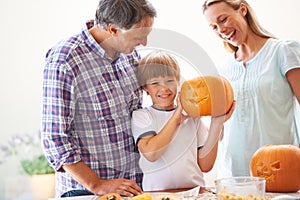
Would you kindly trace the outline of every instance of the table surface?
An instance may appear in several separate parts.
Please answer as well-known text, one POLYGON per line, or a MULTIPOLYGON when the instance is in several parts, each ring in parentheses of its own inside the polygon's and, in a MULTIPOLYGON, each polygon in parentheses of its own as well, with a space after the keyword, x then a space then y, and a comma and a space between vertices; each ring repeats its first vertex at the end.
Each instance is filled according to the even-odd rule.
MULTIPOLYGON (((215 194, 215 188, 211 187, 201 187, 200 190, 197 186, 196 188, 190 188, 176 189, 157 191, 145 191, 145 193, 149 193, 153 195, 158 194, 156 195, 165 194, 179 194, 183 192, 195 192, 199 194, 215 194)), ((270 198, 272 200, 300 200, 300 189, 298 192, 294 193, 266 193, 266 197, 270 198)), ((93 195, 88 195, 90 196, 72 197, 63 198, 49 199, 50 200, 72 200, 70 199, 77 200, 98 200, 99 198, 99 196, 93 195)), ((204 195, 203 198, 194 198, 197 199, 204 199, 202 200, 211 199, 209 195, 206 199, 204 195)), ((193 199, 189 197, 185 199, 193 199)), ((125 198, 123 199, 127 200, 130 198, 125 198)))

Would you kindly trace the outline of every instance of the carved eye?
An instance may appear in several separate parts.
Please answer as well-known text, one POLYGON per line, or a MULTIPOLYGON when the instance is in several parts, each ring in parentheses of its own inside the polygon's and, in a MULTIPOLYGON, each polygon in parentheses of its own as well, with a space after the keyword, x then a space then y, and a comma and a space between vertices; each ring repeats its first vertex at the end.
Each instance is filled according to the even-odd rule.
POLYGON ((280 170, 280 163, 281 165, 280 161, 276 161, 270 164, 270 168, 274 171, 276 171, 280 170))
POLYGON ((262 167, 263 165, 263 163, 259 158, 256 163, 257 168, 258 167, 262 167))
POLYGON ((109 200, 117 200, 117 197, 114 195, 108 195, 106 199, 109 200))
POLYGON ((199 102, 196 102, 202 104, 207 103, 205 102, 209 99, 209 95, 205 95, 207 96, 200 97, 196 100, 199 102))

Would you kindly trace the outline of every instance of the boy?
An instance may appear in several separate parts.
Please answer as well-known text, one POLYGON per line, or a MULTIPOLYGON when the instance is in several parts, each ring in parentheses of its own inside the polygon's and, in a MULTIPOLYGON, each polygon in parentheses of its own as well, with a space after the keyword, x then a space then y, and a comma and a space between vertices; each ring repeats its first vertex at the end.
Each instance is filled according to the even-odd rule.
POLYGON ((176 100, 177 105, 175 105, 175 100, 180 80, 180 70, 177 61, 170 55, 164 52, 158 51, 153 51, 141 60, 136 72, 137 78, 142 88, 152 98, 152 106, 134 111, 132 118, 132 130, 136 143, 141 155, 140 162, 140 166, 144 174, 143 183, 143 190, 148 191, 187 188, 205 185, 202 172, 207 172, 211 170, 216 159, 218 143, 218 137, 222 129, 224 121, 230 117, 232 110, 226 115, 218 117, 212 117, 209 131, 205 126, 201 118, 192 118, 181 113, 183 112, 179 97, 176 100), (205 153, 201 153, 205 148, 205 153))

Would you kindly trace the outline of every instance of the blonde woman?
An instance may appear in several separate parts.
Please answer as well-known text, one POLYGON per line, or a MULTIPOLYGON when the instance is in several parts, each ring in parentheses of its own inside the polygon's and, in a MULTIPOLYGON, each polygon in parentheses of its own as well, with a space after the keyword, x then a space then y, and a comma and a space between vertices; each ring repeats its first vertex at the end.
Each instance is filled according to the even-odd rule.
POLYGON ((224 132, 224 136, 221 143, 220 151, 221 153, 218 162, 219 169, 218 172, 219 177, 238 176, 249 175, 249 163, 253 154, 257 149, 265 144, 290 144, 299 145, 299 125, 300 79, 300 44, 296 41, 278 39, 266 30, 259 24, 251 7, 245 0, 206 0, 203 5, 203 13, 209 25, 215 33, 224 43, 225 48, 231 53, 220 69, 222 74, 228 78, 234 88, 236 103, 236 107, 232 116, 225 125, 224 132))

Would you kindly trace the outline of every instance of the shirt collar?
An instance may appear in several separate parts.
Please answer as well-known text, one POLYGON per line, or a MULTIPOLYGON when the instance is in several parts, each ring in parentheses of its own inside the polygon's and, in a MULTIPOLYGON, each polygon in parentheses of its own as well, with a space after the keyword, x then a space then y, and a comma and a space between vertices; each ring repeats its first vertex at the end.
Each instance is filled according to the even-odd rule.
POLYGON ((106 59, 110 60, 111 63, 118 59, 120 57, 120 53, 118 51, 116 54, 114 59, 112 59, 108 56, 106 52, 96 41, 91 34, 90 35, 89 29, 93 27, 95 24, 94 20, 88 20, 82 30, 82 34, 86 41, 88 46, 89 46, 101 56, 106 59))

